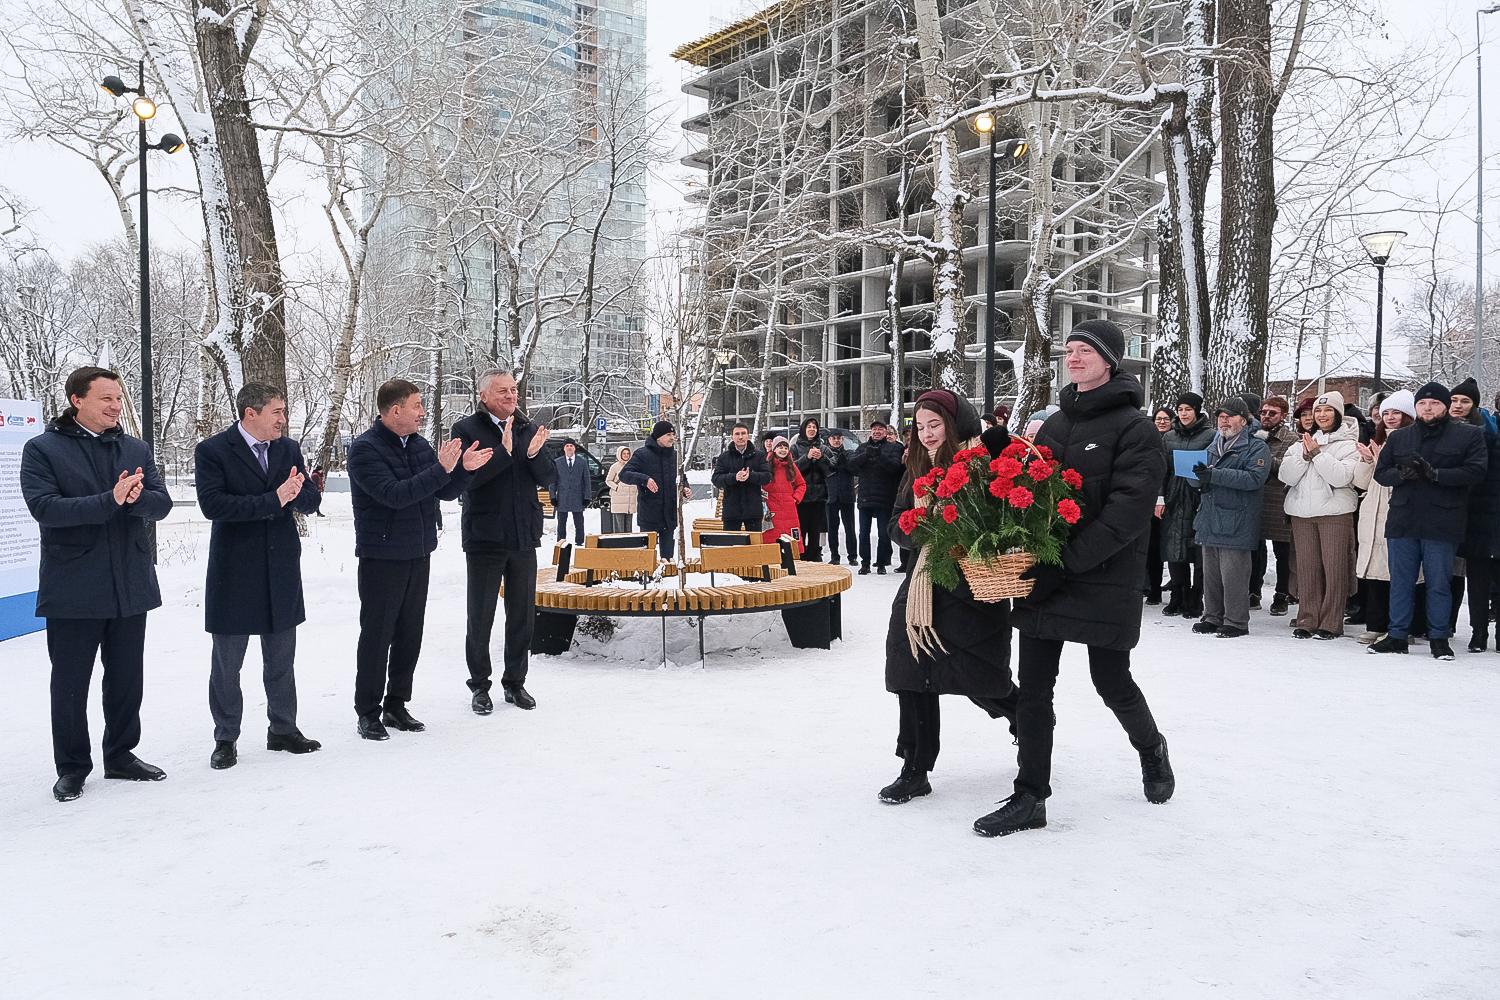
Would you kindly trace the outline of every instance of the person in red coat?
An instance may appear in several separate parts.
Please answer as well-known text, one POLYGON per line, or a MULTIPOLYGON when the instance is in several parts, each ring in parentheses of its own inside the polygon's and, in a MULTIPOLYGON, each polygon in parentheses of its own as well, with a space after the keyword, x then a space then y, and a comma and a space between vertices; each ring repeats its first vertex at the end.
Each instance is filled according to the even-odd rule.
POLYGON ((771 514, 771 528, 767 541, 789 536, 795 540, 799 556, 802 550, 802 541, 797 509, 806 492, 806 482, 791 455, 790 441, 779 435, 772 443, 770 458, 771 478, 764 491, 771 514))

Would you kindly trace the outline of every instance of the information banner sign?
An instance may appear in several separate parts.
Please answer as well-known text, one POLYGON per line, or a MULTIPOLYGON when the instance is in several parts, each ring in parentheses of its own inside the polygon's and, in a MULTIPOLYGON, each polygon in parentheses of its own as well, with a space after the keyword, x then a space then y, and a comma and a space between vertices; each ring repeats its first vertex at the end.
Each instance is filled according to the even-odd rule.
POLYGON ((45 621, 35 617, 36 597, 40 559, 40 538, 39 527, 28 510, 21 495, 19 476, 22 451, 27 441, 43 431, 40 403, 0 398, 0 641, 45 628, 45 621))

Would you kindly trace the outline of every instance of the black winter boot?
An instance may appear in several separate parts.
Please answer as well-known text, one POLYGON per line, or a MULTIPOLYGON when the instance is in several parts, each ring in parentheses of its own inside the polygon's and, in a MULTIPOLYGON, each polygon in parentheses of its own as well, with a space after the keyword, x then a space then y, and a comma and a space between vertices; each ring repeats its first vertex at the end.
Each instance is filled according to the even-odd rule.
POLYGON ((1157 804, 1165 803, 1171 798, 1175 790, 1175 779, 1169 760, 1167 743, 1164 737, 1157 746, 1139 752, 1141 763, 1144 794, 1148 801, 1157 804))
POLYGON ((1272 603, 1269 609, 1269 614, 1273 616, 1285 616, 1288 612, 1289 599, 1287 595, 1278 592, 1274 594, 1272 603))
POLYGON ((1448 642, 1445 638, 1431 638, 1429 647, 1431 655, 1435 659, 1451 661, 1455 659, 1455 655, 1452 650, 1448 642))
POLYGON ((1469 652, 1476 653, 1484 652, 1487 648, 1488 644, 1488 630, 1481 632, 1474 632, 1472 637, 1467 647, 1469 652))
POLYGON ((1025 830, 1045 828, 1047 824, 1045 802, 1028 793, 1017 792, 1004 801, 999 809, 976 820, 973 827, 976 834, 986 837, 1004 836, 1025 830))
POLYGON ((900 804, 908 802, 913 798, 928 795, 932 790, 925 771, 918 770, 914 765, 905 764, 896 780, 878 792, 880 800, 888 804, 900 804))
POLYGON ((1369 646, 1368 652, 1374 654, 1396 653, 1403 654, 1408 653, 1408 640, 1404 638, 1397 638, 1388 635, 1369 646))
POLYGON ((1182 614, 1185 602, 1179 595, 1177 591, 1173 590, 1172 595, 1162 612, 1164 616, 1176 616, 1182 614))

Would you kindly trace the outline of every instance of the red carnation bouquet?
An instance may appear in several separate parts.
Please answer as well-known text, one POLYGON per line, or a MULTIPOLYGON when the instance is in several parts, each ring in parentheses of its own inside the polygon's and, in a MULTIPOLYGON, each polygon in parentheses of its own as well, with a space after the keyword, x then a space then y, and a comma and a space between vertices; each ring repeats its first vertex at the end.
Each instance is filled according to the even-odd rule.
POLYGON ((957 590, 962 573, 978 600, 995 601, 1029 594, 1032 582, 1018 577, 1037 561, 1059 565, 1070 527, 1082 516, 1077 496, 1083 481, 1075 469, 1060 469, 1049 448, 1034 446, 1018 437, 994 460, 983 446, 960 450, 949 467, 936 467, 914 483, 915 495, 928 497, 928 506, 903 512, 899 525, 927 550, 926 566, 932 581, 948 589, 957 590))

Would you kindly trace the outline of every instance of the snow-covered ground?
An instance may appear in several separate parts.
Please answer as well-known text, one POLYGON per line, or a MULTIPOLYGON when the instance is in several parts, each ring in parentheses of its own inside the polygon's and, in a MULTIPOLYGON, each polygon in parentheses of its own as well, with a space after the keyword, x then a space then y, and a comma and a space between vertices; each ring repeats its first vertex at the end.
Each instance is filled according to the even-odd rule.
MULTIPOLYGON (((883 643, 896 577, 858 577, 844 604, 844 640, 829 651, 792 651, 775 614, 709 621, 707 666, 660 667, 660 624, 628 620, 609 644, 589 639, 567 656, 533 658, 529 686, 541 707, 473 716, 463 678, 464 584, 455 508, 438 553, 412 711, 430 728, 375 745, 356 738, 351 704, 357 607, 347 494, 331 494, 303 554, 310 620, 299 633, 300 726, 325 749, 303 758, 263 750, 264 701, 251 647, 240 765, 224 773, 209 770, 208 639, 200 627, 207 526, 183 509, 162 529, 164 607, 150 618, 142 757, 167 769, 168 781, 140 786, 91 778, 80 801, 53 802, 44 635, 0 643, 10 711, 0 733, 0 984, 3 997, 701 997, 1493 997, 1500 994, 1500 873, 1496 850, 1500 655, 1372 657, 1353 642, 1294 643, 1283 620, 1254 615, 1251 638, 1229 642, 1195 636, 1150 608, 1136 672, 1171 743, 1179 791, 1166 807, 1144 802, 1134 753, 1089 686, 1083 652, 1069 648, 1058 693, 1058 743, 1049 829, 993 841, 974 837, 969 824, 1009 791, 1015 753, 1004 728, 961 699, 949 699, 933 796, 891 808, 874 795, 894 774, 895 699, 882 689, 883 643)), ((696 661, 696 634, 672 621, 670 659, 696 661)))

